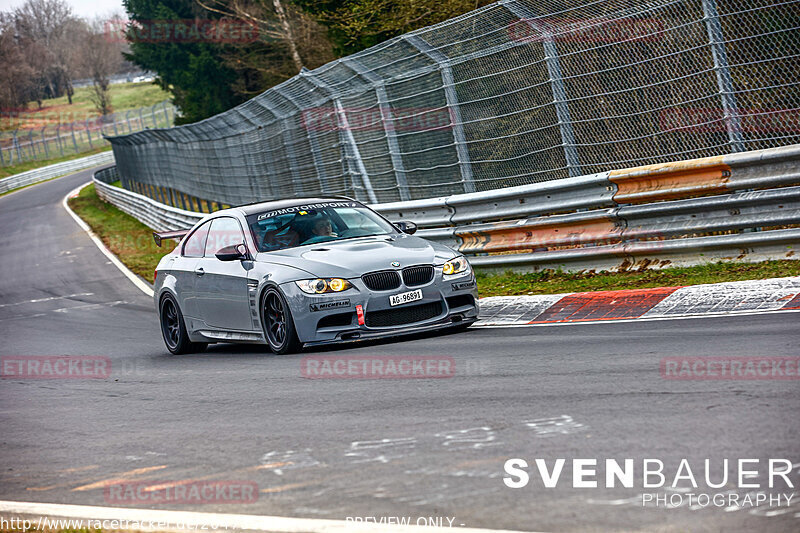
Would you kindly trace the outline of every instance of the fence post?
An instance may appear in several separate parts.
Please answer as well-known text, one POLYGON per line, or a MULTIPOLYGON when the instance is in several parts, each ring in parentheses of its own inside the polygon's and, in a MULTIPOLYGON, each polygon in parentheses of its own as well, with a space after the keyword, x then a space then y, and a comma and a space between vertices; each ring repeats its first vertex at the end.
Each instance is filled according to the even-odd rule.
POLYGON ((151 116, 155 130, 156 128, 157 130, 158 126, 156 118, 155 113, 156 104, 154 104, 151 108, 151 116))
POLYGON ((729 141, 732 153, 745 151, 743 135, 738 108, 728 61, 724 39, 715 0, 702 0, 704 18, 711 48, 712 56, 720 94, 729 141))
MULTIPOLYGON (((325 182, 328 180, 324 170, 324 164, 321 158, 321 148, 315 135, 313 135, 310 129, 306 127, 306 136, 309 142, 311 149, 311 153, 320 187, 320 191, 324 193, 326 190, 325 182)), ((303 110, 301 105, 290 95, 280 90, 280 86, 275 88, 276 92, 289 101, 296 110, 299 115, 303 110)), ((314 83, 313 77, 309 80, 314 83)))
POLYGON ((88 117, 87 117, 84 124, 85 126, 88 142, 89 142, 90 148, 93 148, 93 143, 92 143, 88 117))
POLYGON ((463 127, 463 122, 455 86, 455 82, 449 60, 445 54, 434 48, 426 41, 416 34, 408 34, 400 37, 436 63, 441 74, 446 101, 451 117, 451 122, 461 176, 465 193, 475 192, 475 188, 469 152, 463 127))
MULTIPOLYGON (((248 110, 247 106, 238 106, 237 111, 254 126, 257 128, 257 131, 261 130, 260 121, 259 117, 255 116, 248 110)), ((268 171, 268 167, 264 169, 265 181, 269 196, 272 199, 281 197, 276 195, 273 188, 273 182, 274 175, 268 171)), ((260 184, 252 179, 252 173, 248 170, 248 179, 251 195, 257 195, 260 184)), ((257 161, 250 164, 250 158, 254 155, 251 151, 245 153, 244 159, 249 167, 257 169, 259 165, 257 161)), ((218 192, 213 195, 216 197, 220 197, 218 192)), ((168 117, 167 113, 165 108, 165 117, 168 117)))
POLYGON ((363 66, 355 57, 351 56, 342 59, 342 63, 350 68, 374 87, 383 127, 394 171, 399 194, 401 201, 407 201, 411 199, 408 183, 401 152, 398 141, 386 90, 383 79, 372 71, 363 66))
POLYGON ((13 131, 13 145, 16 150, 17 154, 18 163, 22 163, 23 161, 22 153, 20 143, 19 143, 17 135, 18 135, 18 130, 13 131))
POLYGON ((130 121, 130 110, 127 110, 125 114, 125 119, 128 127, 129 133, 133 133, 133 130, 130 121))
POLYGON ((72 137, 74 149, 76 154, 79 153, 78 145, 76 140, 74 126, 74 122, 70 123, 71 133, 71 137, 72 137))
MULTIPOLYGON (((291 114, 279 113, 264 99, 260 99, 259 103, 265 107, 275 117, 280 121, 284 147, 290 172, 293 189, 295 194, 302 196, 299 169, 294 145, 295 143, 293 129, 289 118, 291 114)), ((280 183, 276 184, 280 187, 280 183)))
POLYGON ((30 145, 32 159, 34 159, 38 160, 38 149, 37 151, 33 138, 32 128, 30 131, 29 129, 29 147, 30 145))
MULTIPOLYGON (((370 203, 378 203, 378 201, 358 148, 344 108, 340 100, 336 98, 335 103, 340 132, 341 131, 345 139, 345 156, 347 160, 354 162, 357 168, 356 174, 360 175, 362 185, 366 190, 370 203), (347 154, 348 148, 350 153, 347 154)), ((350 169, 349 163, 347 168, 350 169)))
POLYGON ((42 127, 41 134, 44 145, 45 157, 49 159, 49 153, 48 144, 46 136, 46 125, 42 127))
POLYGON ((541 35, 546 65, 548 72, 557 117, 569 176, 574 177, 582 175, 581 167, 576 145, 572 123, 567 102, 566 92, 561 71, 558 51, 552 33, 546 24, 536 20, 536 15, 516 0, 501 0, 501 4, 515 16, 519 18, 533 30, 541 35))
POLYGON ((345 152, 349 149, 350 154, 345 156, 350 161, 354 161, 358 171, 362 185, 366 191, 371 203, 378 203, 370 178, 368 174, 347 118, 346 113, 340 99, 330 87, 322 80, 315 78, 308 70, 304 70, 299 74, 305 77, 312 83, 326 92, 336 108, 337 118, 337 122, 340 132, 343 132, 345 143, 345 152))

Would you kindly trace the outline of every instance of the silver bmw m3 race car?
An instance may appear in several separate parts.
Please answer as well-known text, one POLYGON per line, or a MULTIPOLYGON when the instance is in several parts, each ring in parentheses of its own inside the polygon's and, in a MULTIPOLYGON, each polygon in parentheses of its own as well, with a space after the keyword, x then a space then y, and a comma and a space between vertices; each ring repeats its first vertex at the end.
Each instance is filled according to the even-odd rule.
POLYGON ((155 275, 154 297, 166 346, 174 354, 202 351, 211 342, 266 343, 275 354, 291 353, 307 346, 353 341, 447 328, 466 328, 478 318, 476 281, 468 260, 448 247, 411 235, 417 230, 413 222, 392 223, 359 202, 343 197, 295 199, 261 203, 221 210, 206 217, 189 230, 153 234, 158 245, 165 238, 181 239, 177 247, 159 262, 155 275))

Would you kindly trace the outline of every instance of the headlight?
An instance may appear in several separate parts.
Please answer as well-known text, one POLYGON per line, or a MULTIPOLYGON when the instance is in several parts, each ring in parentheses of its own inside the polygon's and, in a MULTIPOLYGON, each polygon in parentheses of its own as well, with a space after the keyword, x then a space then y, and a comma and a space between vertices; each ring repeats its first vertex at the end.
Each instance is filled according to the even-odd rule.
POLYGON ((304 292, 308 294, 318 294, 344 291, 352 287, 351 283, 345 279, 335 278, 316 278, 318 279, 296 281, 297 286, 304 292))
POLYGON ((464 256, 459 256, 444 263, 443 268, 443 275, 448 276, 468 272, 470 268, 469 264, 464 256))

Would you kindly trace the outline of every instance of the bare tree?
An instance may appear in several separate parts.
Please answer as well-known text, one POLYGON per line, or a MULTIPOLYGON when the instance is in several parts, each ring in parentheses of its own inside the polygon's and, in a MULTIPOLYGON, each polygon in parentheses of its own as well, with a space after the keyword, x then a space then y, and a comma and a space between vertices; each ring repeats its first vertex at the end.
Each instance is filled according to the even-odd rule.
POLYGON ((257 24, 261 33, 262 38, 279 40, 285 42, 289 49, 289 53, 297 74, 301 71, 304 65, 298 50, 298 44, 295 38, 291 23, 281 0, 197 0, 198 4, 207 10, 228 17, 249 21, 257 24))
POLYGON ((84 31, 83 52, 81 59, 84 70, 92 80, 93 84, 90 98, 98 112, 102 115, 108 115, 112 110, 109 89, 111 76, 121 67, 122 58, 119 48, 116 43, 112 42, 104 32, 104 22, 98 19, 89 24, 84 31))
POLYGON ((23 49, 18 45, 12 21, 0 14, 0 109, 4 118, 12 118, 21 111, 29 100, 34 99, 35 88, 34 83, 35 72, 32 66, 27 60, 23 49))
POLYGON ((71 81, 74 63, 70 57, 76 43, 82 23, 73 16, 72 9, 65 0, 28 0, 13 12, 16 36, 21 45, 41 49, 36 52, 37 75, 42 91, 46 96, 53 97, 66 93, 71 105, 74 92, 71 81))

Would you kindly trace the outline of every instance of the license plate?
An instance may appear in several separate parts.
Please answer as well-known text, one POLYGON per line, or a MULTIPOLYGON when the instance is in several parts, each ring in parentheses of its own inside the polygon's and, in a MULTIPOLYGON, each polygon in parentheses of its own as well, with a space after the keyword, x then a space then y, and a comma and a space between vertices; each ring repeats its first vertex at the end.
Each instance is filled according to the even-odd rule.
POLYGON ((418 289, 418 290, 402 293, 390 296, 390 306, 395 306, 423 299, 422 289, 418 289))

